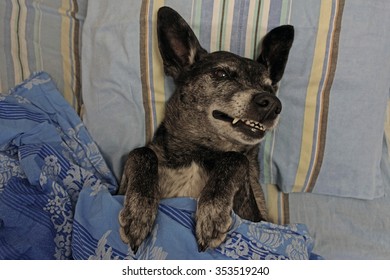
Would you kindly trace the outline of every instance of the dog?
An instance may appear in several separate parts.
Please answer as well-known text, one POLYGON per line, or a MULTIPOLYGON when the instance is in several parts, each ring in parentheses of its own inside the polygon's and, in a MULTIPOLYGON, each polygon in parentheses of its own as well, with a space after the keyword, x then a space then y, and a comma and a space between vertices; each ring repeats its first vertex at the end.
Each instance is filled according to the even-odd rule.
POLYGON ((280 26, 270 31, 262 40, 261 54, 256 61, 223 51, 208 53, 200 44, 192 29, 178 13, 169 7, 163 7, 158 10, 157 23, 158 44, 163 63, 165 74, 172 77, 176 86, 175 91, 167 103, 164 119, 156 131, 152 141, 144 147, 135 149, 129 153, 124 169, 119 189, 119 194, 125 194, 124 206, 119 215, 121 239, 130 246, 134 253, 152 229, 156 216, 160 199, 185 196, 197 198, 196 223, 196 235, 199 251, 218 247, 225 239, 232 222, 231 216, 232 210, 242 218, 255 222, 267 220, 267 210, 264 197, 259 181, 259 167, 258 158, 259 146, 266 133, 276 126, 282 109, 282 104, 275 94, 285 69, 289 53, 294 37, 294 28, 290 25, 280 26))

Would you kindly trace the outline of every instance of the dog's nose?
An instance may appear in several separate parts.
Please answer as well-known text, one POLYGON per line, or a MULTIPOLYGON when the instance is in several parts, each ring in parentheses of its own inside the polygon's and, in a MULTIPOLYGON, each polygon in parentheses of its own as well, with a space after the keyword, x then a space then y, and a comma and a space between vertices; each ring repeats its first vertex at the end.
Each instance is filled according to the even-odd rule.
POLYGON ((254 101, 257 106, 259 112, 261 113, 265 113, 266 117, 270 116, 271 117, 276 118, 276 116, 280 114, 282 109, 282 105, 279 99, 274 95, 270 93, 260 93, 256 95, 255 94, 254 101))

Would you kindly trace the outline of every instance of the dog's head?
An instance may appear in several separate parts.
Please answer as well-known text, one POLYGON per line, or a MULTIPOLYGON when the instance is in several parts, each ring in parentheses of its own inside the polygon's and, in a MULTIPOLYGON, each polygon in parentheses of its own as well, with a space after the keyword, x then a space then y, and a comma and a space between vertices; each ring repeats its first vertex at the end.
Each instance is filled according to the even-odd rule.
POLYGON ((263 138, 267 130, 272 129, 277 123, 282 107, 280 100, 275 96, 277 85, 283 75, 294 36, 294 30, 292 26, 281 26, 270 31, 262 40, 262 48, 260 56, 255 60, 244 58, 229 52, 220 51, 211 53, 202 48, 193 31, 179 14, 170 8, 164 7, 158 11, 158 36, 160 52, 163 60, 165 73, 173 78, 177 86, 176 92, 168 103, 167 112, 170 116, 168 121, 191 139, 202 139, 212 145, 220 145, 222 139, 231 145, 254 145, 259 143, 263 138))

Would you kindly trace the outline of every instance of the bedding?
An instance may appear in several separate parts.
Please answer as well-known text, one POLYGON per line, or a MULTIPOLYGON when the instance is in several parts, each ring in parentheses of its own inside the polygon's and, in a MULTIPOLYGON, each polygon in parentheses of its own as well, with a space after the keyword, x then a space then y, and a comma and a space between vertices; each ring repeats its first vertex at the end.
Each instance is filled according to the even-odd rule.
POLYGON ((311 254, 313 241, 304 225, 281 226, 267 223, 250 223, 233 215, 234 222, 229 232, 228 240, 219 248, 202 253, 198 252, 194 231, 194 213, 196 209, 196 201, 187 198, 166 200, 161 203, 157 220, 152 233, 135 255, 129 249, 120 239, 118 215, 123 205, 123 196, 113 196, 117 188, 116 180, 105 163, 101 154, 81 121, 74 111, 62 97, 47 73, 41 72, 35 74, 12 90, 8 95, 0 95, 0 167, 0 255, 1 259, 132 259, 301 259, 318 258, 311 254))
POLYGON ((141 245, 135 256, 127 245, 122 242, 119 235, 119 222, 112 217, 118 217, 119 213, 123 206, 123 196, 113 196, 104 188, 98 191, 93 188, 84 188, 81 192, 77 206, 74 227, 72 247, 74 259, 138 259, 171 260, 179 259, 190 260, 272 260, 280 260, 293 259, 298 260, 321 259, 321 257, 313 253, 313 240, 308 233, 306 226, 302 224, 292 224, 284 226, 264 222, 258 223, 253 223, 240 219, 237 215, 232 214, 233 224, 229 230, 226 241, 214 250, 208 250, 199 253, 195 235, 195 222, 196 200, 189 198, 180 198, 166 199, 161 201, 155 224, 151 233, 141 245))
POLYGON ((106 165, 96 145, 92 140, 83 124, 75 112, 63 98, 59 92, 48 74, 41 72, 33 75, 27 80, 15 88, 7 95, 0 95, 0 238, 0 259, 72 259, 71 243, 73 219, 75 207, 80 190, 89 186, 96 188, 104 183, 107 189, 112 190, 116 189, 116 181, 106 165))

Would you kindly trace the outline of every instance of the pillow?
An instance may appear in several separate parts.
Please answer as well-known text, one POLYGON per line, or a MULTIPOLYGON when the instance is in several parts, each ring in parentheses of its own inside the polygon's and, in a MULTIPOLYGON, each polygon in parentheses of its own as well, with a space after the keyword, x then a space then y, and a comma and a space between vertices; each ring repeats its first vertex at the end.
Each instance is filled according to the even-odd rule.
MULTIPOLYGON (((263 143, 260 157, 262 184, 277 184, 283 192, 308 192, 365 199, 372 199, 383 195, 383 186, 379 169, 382 147, 386 102, 388 98, 390 58, 385 46, 389 46, 388 20, 389 4, 384 0, 373 3, 361 0, 352 2, 338 1, 291 1, 186 1, 173 0, 163 2, 175 9, 190 23, 204 48, 210 51, 222 49, 250 58, 257 57, 260 39, 268 30, 281 24, 294 24, 296 35, 284 77, 281 82, 279 96, 284 105, 279 126, 263 143), (371 19, 368 23, 360 18, 371 19)), ((156 27, 156 12, 162 3, 158 1, 137 1, 121 0, 107 4, 103 1, 90 1, 83 33, 83 97, 86 108, 84 120, 92 135, 99 145, 111 168, 119 180, 126 154, 135 147, 142 146, 150 139, 163 116, 165 102, 173 92, 172 80, 164 76, 162 64, 157 44, 156 27)))
POLYGON ((81 32, 86 10, 87 0, 64 1, 60 0, 42 1, 7 1, 0 1, 0 92, 5 92, 29 77, 31 73, 43 70, 49 72, 67 101, 79 112, 82 104, 81 95, 81 70, 80 66, 81 32))
POLYGON ((386 27, 390 23, 387 15, 390 11, 390 4, 384 0, 374 3, 364 1, 340 1, 309 5, 296 1, 292 6, 290 23, 296 26, 296 35, 289 62, 281 83, 279 95, 284 106, 279 127, 263 144, 262 171, 263 182, 276 184, 285 192, 307 192, 363 199, 371 199, 383 196, 384 186, 380 168, 382 152, 387 101, 389 97, 390 54, 387 47, 390 43, 390 36, 386 27), (363 18, 371 20, 359 20, 363 18))

